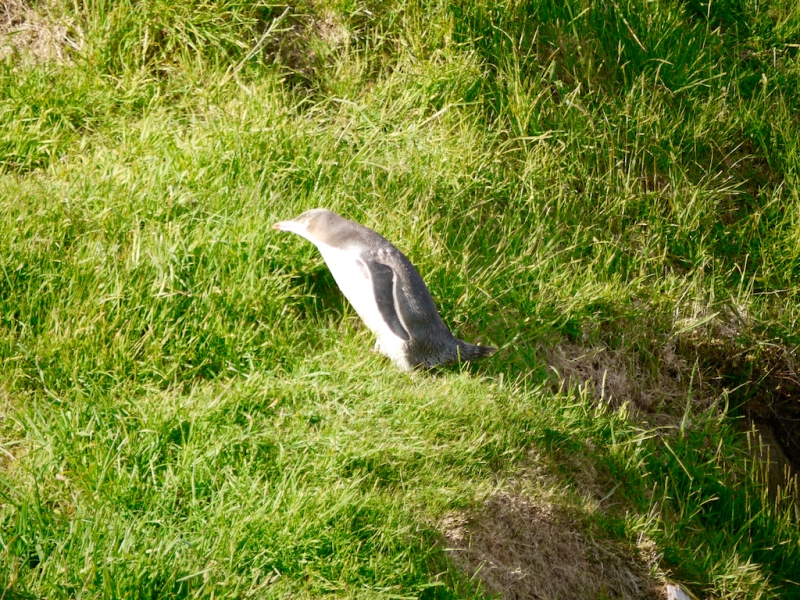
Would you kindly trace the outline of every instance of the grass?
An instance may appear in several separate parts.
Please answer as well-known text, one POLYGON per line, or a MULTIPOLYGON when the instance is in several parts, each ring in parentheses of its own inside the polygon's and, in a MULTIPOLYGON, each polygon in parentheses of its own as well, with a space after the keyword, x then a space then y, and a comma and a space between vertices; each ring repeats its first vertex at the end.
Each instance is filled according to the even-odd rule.
MULTIPOLYGON (((619 563, 638 565, 644 597, 667 578, 682 581, 701 598, 800 598, 800 541, 793 485, 771 490, 747 423, 754 399, 794 398, 800 256, 798 177, 800 89, 800 11, 794 3, 629 1, 606 4, 582 2, 316 2, 287 7, 248 1, 50 2, 9 4, 8 32, 35 13, 38 29, 65 22, 77 43, 40 55, 16 45, 0 64, 0 587, 3 597, 479 597, 504 591, 449 547, 453 520, 476 532, 492 518, 503 531, 502 497, 536 520, 553 507, 566 538, 581 540, 596 579, 562 580, 546 571, 554 597, 631 597, 630 588, 598 574, 619 563), (475 365, 407 376, 367 350, 373 342, 341 295, 316 250, 303 240, 271 231, 271 223, 322 205, 372 227, 390 239, 419 267, 447 322, 461 338, 500 346, 497 356, 475 365)), ((492 547, 520 550, 521 540, 499 534, 492 547)), ((793 439, 778 431, 790 456, 793 439)), ((781 420, 767 409, 758 418, 781 420)))

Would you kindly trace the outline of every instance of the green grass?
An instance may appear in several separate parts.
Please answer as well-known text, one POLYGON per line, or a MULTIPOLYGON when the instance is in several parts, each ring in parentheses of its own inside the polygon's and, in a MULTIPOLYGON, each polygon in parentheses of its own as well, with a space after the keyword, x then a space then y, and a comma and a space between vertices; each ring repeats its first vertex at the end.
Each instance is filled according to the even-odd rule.
POLYGON ((800 10, 794 2, 632 0, 621 2, 312 2, 286 9, 253 1, 50 1, 33 9, 80 30, 85 45, 65 62, 36 62, 22 50, 0 62, 0 585, 0 597, 482 597, 488 591, 449 560, 440 524, 449 514, 474 515, 493 492, 524 489, 560 505, 585 535, 636 557, 644 539, 655 545, 654 577, 684 581, 698 596, 716 598, 800 598, 800 531, 792 490, 771 494, 740 425, 748 397, 773 393, 774 371, 792 394, 792 362, 764 367, 770 347, 796 357, 800 269, 800 10), (321 205, 379 230, 417 264, 448 323, 460 338, 499 345, 499 354, 476 365, 408 376, 368 350, 373 342, 339 292, 316 250, 302 239, 270 230, 271 223, 321 205), (681 357, 680 398, 664 393, 651 414, 637 414, 622 397, 607 405, 574 381, 557 393, 551 350, 562 344, 617 351, 649 387, 668 369, 667 349, 681 357), (745 372, 722 356, 734 348, 752 363, 745 372))

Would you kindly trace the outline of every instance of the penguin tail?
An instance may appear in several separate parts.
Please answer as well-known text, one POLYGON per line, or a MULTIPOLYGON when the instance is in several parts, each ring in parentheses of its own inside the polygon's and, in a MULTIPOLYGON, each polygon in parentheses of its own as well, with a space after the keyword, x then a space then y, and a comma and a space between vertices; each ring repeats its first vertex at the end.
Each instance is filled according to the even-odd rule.
POLYGON ((467 361, 487 357, 493 354, 497 351, 496 347, 489 346, 473 345, 458 339, 457 340, 458 354, 461 361, 467 361))

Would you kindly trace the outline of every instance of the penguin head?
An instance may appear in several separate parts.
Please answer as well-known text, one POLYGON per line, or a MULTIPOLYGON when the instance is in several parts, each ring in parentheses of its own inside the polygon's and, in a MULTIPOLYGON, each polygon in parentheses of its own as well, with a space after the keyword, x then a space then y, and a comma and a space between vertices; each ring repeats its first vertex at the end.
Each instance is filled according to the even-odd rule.
POLYGON ((340 216, 327 209, 313 209, 305 212, 291 220, 284 221, 280 221, 274 224, 271 228, 281 231, 288 231, 297 234, 314 243, 324 240, 332 230, 336 228, 337 222, 343 220, 340 216))

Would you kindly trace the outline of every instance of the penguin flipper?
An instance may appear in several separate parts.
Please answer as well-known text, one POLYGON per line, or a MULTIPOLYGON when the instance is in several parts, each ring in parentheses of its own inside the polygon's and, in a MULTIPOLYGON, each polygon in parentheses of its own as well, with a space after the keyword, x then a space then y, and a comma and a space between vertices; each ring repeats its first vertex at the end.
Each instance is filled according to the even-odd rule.
POLYGON ((373 261, 365 261, 370 277, 377 306, 382 318, 393 333, 400 338, 406 341, 411 339, 399 316, 396 291, 397 277, 393 269, 387 265, 373 261))

